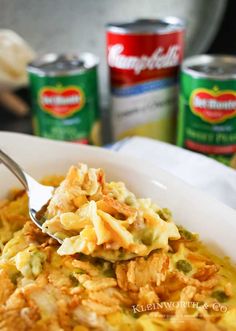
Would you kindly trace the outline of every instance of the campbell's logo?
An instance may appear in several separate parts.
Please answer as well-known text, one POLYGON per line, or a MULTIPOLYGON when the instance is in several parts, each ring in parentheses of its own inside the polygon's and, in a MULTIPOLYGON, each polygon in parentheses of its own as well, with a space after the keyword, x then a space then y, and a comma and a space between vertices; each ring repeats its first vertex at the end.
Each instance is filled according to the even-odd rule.
POLYGON ((216 123, 224 122, 225 120, 236 116, 236 93, 231 90, 219 91, 216 87, 212 90, 206 89, 198 89, 193 91, 190 98, 190 107, 193 113, 202 118, 205 122, 216 123))
POLYGON ((133 56, 123 54, 124 48, 124 44, 116 44, 109 47, 108 52, 108 63, 110 67, 113 67, 118 69, 133 70, 136 75, 139 75, 142 71, 147 70, 152 70, 178 66, 180 62, 180 45, 172 45, 168 47, 167 51, 162 47, 157 47, 154 51, 150 56, 145 55, 137 56, 133 56))
POLYGON ((84 95, 83 91, 79 88, 74 86, 70 86, 65 88, 59 86, 57 87, 46 87, 42 89, 39 94, 39 101, 42 109, 47 112, 56 117, 62 118, 69 117, 82 108, 84 104, 84 95))

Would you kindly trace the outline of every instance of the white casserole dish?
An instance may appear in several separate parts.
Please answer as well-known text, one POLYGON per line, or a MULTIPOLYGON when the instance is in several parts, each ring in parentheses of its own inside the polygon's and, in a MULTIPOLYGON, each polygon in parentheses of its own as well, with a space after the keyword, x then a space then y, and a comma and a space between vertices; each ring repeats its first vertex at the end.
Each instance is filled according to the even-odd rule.
MULTIPOLYGON (((230 256, 233 261, 236 262, 236 211, 196 189, 190 186, 179 179, 158 168, 146 163, 145 159, 142 161, 100 148, 55 141, 19 134, 7 132, 0 132, 0 147, 13 158, 30 174, 36 178, 39 179, 46 175, 66 173, 70 165, 80 162, 84 162, 94 167, 100 167, 104 168, 109 179, 119 180, 124 181, 131 190, 139 197, 150 197, 158 204, 163 207, 168 207, 173 213, 176 223, 182 225, 188 229, 199 234, 202 240, 217 254, 230 256)), ((20 185, 11 173, 2 165, 0 165, 0 199, 5 197, 8 190, 12 187, 20 185)))

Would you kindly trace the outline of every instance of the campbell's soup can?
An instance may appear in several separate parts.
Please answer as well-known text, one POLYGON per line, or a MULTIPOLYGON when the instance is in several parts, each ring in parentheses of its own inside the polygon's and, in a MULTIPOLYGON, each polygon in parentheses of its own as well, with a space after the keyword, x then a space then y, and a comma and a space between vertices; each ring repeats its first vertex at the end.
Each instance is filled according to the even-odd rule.
POLYGON ((184 148, 210 156, 226 164, 236 168, 236 57, 230 56, 221 56, 201 55, 188 58, 182 63, 180 83, 178 129, 177 144, 184 148))
POLYGON ((176 18, 172 18, 149 20, 151 19, 142 19, 131 22, 119 24, 115 24, 111 23, 107 25, 107 60, 109 68, 110 80, 111 102, 111 114, 113 134, 113 138, 117 140, 127 136, 139 135, 146 136, 165 141, 173 142, 175 134, 175 115, 177 108, 177 78, 179 67, 183 57, 184 37, 184 25, 182 21, 176 18))
POLYGON ((98 100, 97 70, 98 60, 93 54, 88 53, 84 53, 80 55, 74 54, 64 54, 60 55, 56 54, 48 54, 40 57, 28 65, 28 70, 32 99, 33 121, 33 128, 36 135, 52 139, 76 142, 86 144, 91 144, 100 145, 100 120, 98 100))

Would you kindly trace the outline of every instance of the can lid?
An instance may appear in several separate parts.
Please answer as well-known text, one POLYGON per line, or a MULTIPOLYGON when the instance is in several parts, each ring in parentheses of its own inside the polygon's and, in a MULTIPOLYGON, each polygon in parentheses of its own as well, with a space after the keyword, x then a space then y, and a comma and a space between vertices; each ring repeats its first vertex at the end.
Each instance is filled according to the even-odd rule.
POLYGON ((189 74, 194 77, 205 78, 209 78, 221 80, 232 79, 236 78, 236 56, 220 55, 199 55, 197 56, 193 56, 184 60, 181 67, 182 72, 185 72, 189 74))
POLYGON ((123 22, 119 23, 115 22, 113 23, 109 23, 106 25, 107 31, 119 34, 145 34, 156 33, 163 34, 180 30, 182 30, 185 28, 185 24, 183 20, 179 19, 180 18, 170 16, 162 19, 139 19, 127 22, 123 22))
POLYGON ((73 74, 80 73, 86 71, 95 67, 98 65, 98 58, 94 55, 90 53, 74 54, 62 54, 50 53, 39 57, 29 64, 27 68, 28 72, 35 73, 41 76, 53 76, 73 74))

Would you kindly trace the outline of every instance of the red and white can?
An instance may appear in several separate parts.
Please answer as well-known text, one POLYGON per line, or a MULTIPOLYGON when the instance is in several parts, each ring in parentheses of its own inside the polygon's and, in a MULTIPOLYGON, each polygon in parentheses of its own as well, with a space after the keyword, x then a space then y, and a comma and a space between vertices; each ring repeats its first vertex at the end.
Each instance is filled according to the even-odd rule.
POLYGON ((175 132, 175 116, 177 101, 177 76, 180 64, 183 57, 184 33, 184 25, 182 21, 173 17, 154 20, 142 19, 127 23, 107 25, 107 58, 110 76, 111 100, 111 115, 113 131, 113 138, 117 140, 127 136, 138 135, 148 136, 153 138, 171 142, 174 138, 175 132))

